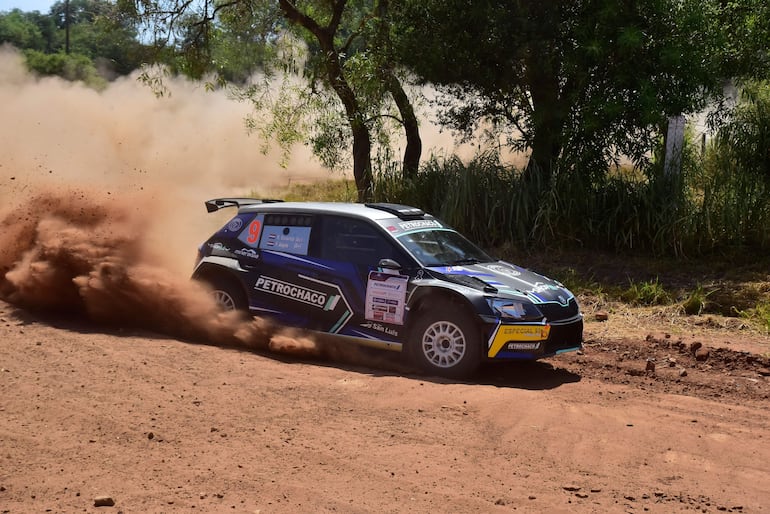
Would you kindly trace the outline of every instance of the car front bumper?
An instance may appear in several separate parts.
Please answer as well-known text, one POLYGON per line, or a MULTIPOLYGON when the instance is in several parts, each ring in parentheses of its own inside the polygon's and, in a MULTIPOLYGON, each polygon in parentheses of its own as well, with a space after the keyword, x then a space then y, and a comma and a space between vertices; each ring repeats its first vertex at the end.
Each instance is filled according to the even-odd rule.
POLYGON ((577 350, 582 347, 583 316, 579 314, 573 318, 556 322, 544 323, 507 323, 499 322, 492 328, 487 343, 487 359, 495 360, 512 359, 536 359, 564 352, 577 350))

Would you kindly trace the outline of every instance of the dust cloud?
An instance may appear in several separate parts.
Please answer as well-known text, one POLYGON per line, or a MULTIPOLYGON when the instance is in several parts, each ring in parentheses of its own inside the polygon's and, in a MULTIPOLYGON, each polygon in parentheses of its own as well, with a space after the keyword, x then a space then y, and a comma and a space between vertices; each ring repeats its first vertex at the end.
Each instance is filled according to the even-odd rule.
POLYGON ((142 235, 148 228, 146 197, 108 199, 94 191, 72 189, 40 191, 0 217, 3 229, 0 235, 0 297, 13 304, 39 312, 55 313, 110 326, 141 328, 195 341, 319 357, 329 352, 312 340, 258 318, 244 319, 236 314, 220 312, 206 290, 200 285, 155 263, 144 247, 142 235))
POLYGON ((35 78, 25 72, 18 52, 2 48, 0 62, 0 298, 21 307, 37 311, 65 314, 68 318, 108 325, 146 329, 202 342, 284 352, 305 356, 356 359, 356 350, 350 353, 257 318, 243 320, 233 313, 220 313, 203 287, 189 280, 196 247, 233 212, 206 216, 204 199, 285 185, 291 180, 311 180, 330 177, 302 148, 291 158, 291 173, 277 165, 279 157, 259 153, 259 142, 247 135, 243 123, 247 107, 187 81, 169 81, 171 96, 158 99, 132 76, 117 81, 101 92, 54 78, 35 78))

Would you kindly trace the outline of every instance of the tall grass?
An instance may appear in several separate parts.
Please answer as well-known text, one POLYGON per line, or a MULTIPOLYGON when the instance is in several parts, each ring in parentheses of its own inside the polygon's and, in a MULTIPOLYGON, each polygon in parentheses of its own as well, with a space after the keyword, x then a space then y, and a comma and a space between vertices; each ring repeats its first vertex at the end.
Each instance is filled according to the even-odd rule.
POLYGON ((677 246, 676 227, 670 221, 678 216, 680 199, 674 194, 678 189, 668 181, 641 181, 621 175, 605 178, 599 183, 590 182, 577 173, 557 171, 551 181, 545 181, 537 175, 524 177, 518 170, 501 164, 494 154, 484 153, 465 163, 455 156, 442 160, 433 158, 426 163, 414 180, 404 181, 400 175, 391 171, 377 174, 375 178, 374 196, 379 201, 401 202, 423 208, 485 245, 513 244, 519 246, 598 246, 619 249, 647 248, 661 250, 677 246))
POLYGON ((746 85, 743 91, 743 101, 738 105, 729 121, 722 126, 698 167, 691 172, 690 193, 693 197, 693 224, 699 231, 699 244, 705 247, 728 244, 767 248, 770 243, 770 156, 770 83, 755 83, 746 85))
POLYGON ((642 170, 599 171, 557 164, 550 180, 503 165, 494 153, 482 153, 466 163, 456 157, 428 159, 414 179, 404 182, 395 165, 379 166, 374 175, 373 194, 376 200, 404 203, 424 208, 485 245, 510 245, 541 248, 570 247, 599 248, 625 252, 641 251, 655 255, 699 255, 717 250, 770 249, 770 82, 746 86, 744 98, 702 156, 688 139, 684 147, 682 172, 667 175, 660 164, 653 164, 642 170))
POLYGON ((572 170, 557 170, 550 182, 525 176, 514 168, 501 164, 495 155, 486 153, 477 156, 467 163, 456 157, 430 159, 413 180, 406 181, 393 169, 383 170, 375 175, 373 192, 376 200, 402 203, 420 207, 432 213, 484 245, 509 245, 540 248, 571 247, 600 248, 624 252, 642 251, 656 255, 703 254, 720 248, 753 247, 764 249, 770 247, 770 191, 763 177, 740 170, 733 161, 724 162, 716 149, 702 158, 690 156, 681 174, 668 176, 653 168, 647 174, 617 173, 597 179, 587 179, 572 170))

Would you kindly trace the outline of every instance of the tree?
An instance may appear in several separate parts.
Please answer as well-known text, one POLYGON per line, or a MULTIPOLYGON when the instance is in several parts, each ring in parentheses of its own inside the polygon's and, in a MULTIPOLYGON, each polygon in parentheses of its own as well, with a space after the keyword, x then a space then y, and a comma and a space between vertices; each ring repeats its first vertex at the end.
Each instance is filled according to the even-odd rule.
POLYGON ((402 81, 397 74, 397 61, 392 40, 393 25, 390 17, 389 0, 379 0, 375 5, 376 23, 371 46, 378 49, 374 56, 378 67, 378 75, 384 83, 385 89, 389 92, 395 103, 400 114, 400 120, 404 129, 406 144, 403 160, 403 172, 404 178, 413 178, 418 171, 422 148, 422 142, 419 132, 419 124, 412 104, 402 85, 402 81))
POLYGON ((65 54, 64 52, 50 53, 45 53, 29 49, 24 51, 27 67, 31 70, 42 75, 55 75, 70 81, 81 81, 90 87, 100 90, 107 86, 106 81, 98 72, 92 60, 86 56, 78 53, 65 54))
POLYGON ((343 60, 351 39, 339 46, 335 39, 340 28, 345 7, 346 0, 339 0, 331 3, 329 11, 322 11, 319 20, 302 11, 293 3, 287 0, 279 0, 279 6, 289 21, 304 28, 314 37, 320 48, 325 69, 325 81, 334 91, 343 105, 353 140, 353 171, 360 202, 368 198, 371 181, 371 140, 365 117, 364 109, 344 73, 343 60))
POLYGON ((31 13, 25 13, 18 9, 15 9, 7 13, 0 15, 0 43, 8 43, 20 49, 32 49, 40 51, 44 51, 46 46, 44 36, 40 27, 36 22, 35 16, 31 13))
MULTIPOLYGON (((108 0, 70 0, 68 24, 71 34, 73 53, 93 61, 90 67, 94 68, 94 61, 103 72, 107 69, 122 74, 130 73, 144 61, 146 56, 146 47, 137 40, 137 32, 132 19, 120 15, 114 3, 108 0)), ((16 9, 6 14, 0 14, 0 42, 8 42, 20 49, 27 51, 28 61, 36 71, 72 69, 84 69, 84 62, 79 57, 68 60, 57 57, 44 57, 63 50, 67 23, 65 19, 65 1, 60 1, 53 4, 48 15, 37 11, 25 12, 16 9)), ((53 72, 64 77, 82 77, 82 73, 53 72)))
POLYGON ((723 76, 742 79, 770 79, 770 5, 766 0, 719 0, 717 4, 718 17, 723 36, 721 42, 723 61, 723 76))
POLYGON ((438 84, 449 96, 442 106, 445 121, 467 134, 485 120, 495 129, 507 132, 512 148, 531 152, 526 172, 530 176, 537 174, 549 181, 556 161, 572 163, 577 168, 603 174, 607 163, 623 154, 641 162, 646 156, 667 116, 696 111, 720 88, 719 55, 713 4, 692 0, 657 0, 649 2, 619 2, 615 0, 544 1, 538 2, 491 0, 407 0, 398 5, 396 25, 404 30, 399 36, 399 58, 426 81, 438 84))
POLYGON ((221 11, 216 25, 212 27, 210 35, 210 50, 209 61, 203 69, 213 68, 219 77, 227 82, 245 86, 254 73, 262 70, 275 59, 276 46, 274 42, 277 30, 280 26, 280 18, 275 4, 268 2, 241 2, 229 9, 221 11))
MULTIPOLYGON (((117 74, 128 74, 139 66, 146 56, 146 49, 137 39, 138 34, 132 19, 121 14, 114 3, 109 0, 69 0, 69 29, 71 33, 71 46, 74 52, 84 55, 108 67, 117 74)), ((60 50, 63 46, 63 33, 66 29, 65 2, 60 0, 51 6, 50 15, 58 29, 55 49, 60 50)))
MULTIPOLYGON (((309 56, 300 70, 307 81, 307 92, 319 96, 314 105, 340 109, 352 143, 353 172, 360 201, 371 195, 371 172, 372 132, 383 126, 383 116, 399 120, 406 136, 407 144, 404 156, 404 174, 416 173, 421 151, 421 142, 415 113, 392 58, 387 0, 309 0, 305 1, 235 0, 197 4, 187 2, 136 0, 123 7, 132 9, 137 18, 154 22, 156 33, 166 37, 165 47, 178 48, 184 57, 181 69, 194 76, 201 76, 208 71, 223 71, 221 57, 228 55, 227 62, 234 63, 231 52, 225 51, 216 59, 217 52, 237 40, 236 34, 249 34, 248 26, 264 27, 267 36, 259 41, 267 45, 279 41, 280 35, 290 31, 306 44, 309 56), (387 113, 389 96, 398 111, 398 117, 387 113), (323 98, 323 91, 332 91, 337 102, 330 102, 323 98)), ((336 161, 336 151, 345 137, 334 122, 327 123, 332 117, 325 112, 315 111, 320 121, 315 127, 316 134, 310 138, 316 152, 329 157, 328 162, 336 161)), ((282 62, 285 69, 297 69, 297 62, 282 62)), ((280 52, 260 51, 261 56, 281 56, 280 52)), ((296 134, 281 136, 284 141, 296 139, 296 134)), ((255 85, 250 85, 249 94, 255 96, 255 85)), ((286 128, 286 123, 273 125, 286 128)), ((231 79, 237 75, 227 71, 231 79)), ((296 132, 295 126, 287 129, 296 132)))

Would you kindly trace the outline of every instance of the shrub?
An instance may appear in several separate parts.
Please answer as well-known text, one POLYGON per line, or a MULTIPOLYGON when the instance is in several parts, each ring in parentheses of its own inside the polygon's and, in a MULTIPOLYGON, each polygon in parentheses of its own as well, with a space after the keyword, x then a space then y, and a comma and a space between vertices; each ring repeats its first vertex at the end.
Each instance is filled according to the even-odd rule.
POLYGON ((58 76, 69 81, 80 81, 96 89, 103 89, 108 83, 99 75, 91 59, 86 56, 78 54, 68 54, 60 53, 48 54, 34 50, 25 50, 24 54, 28 68, 37 74, 49 76, 58 76))

